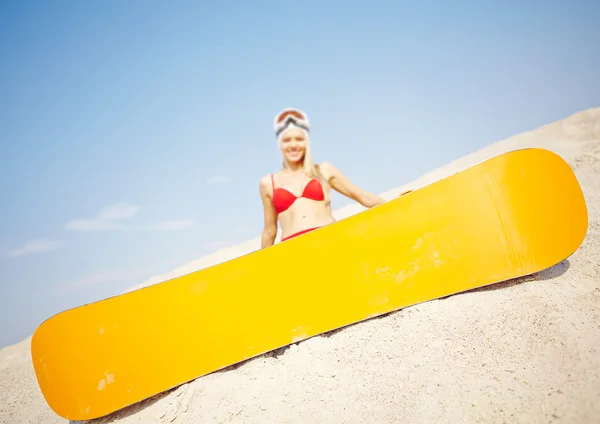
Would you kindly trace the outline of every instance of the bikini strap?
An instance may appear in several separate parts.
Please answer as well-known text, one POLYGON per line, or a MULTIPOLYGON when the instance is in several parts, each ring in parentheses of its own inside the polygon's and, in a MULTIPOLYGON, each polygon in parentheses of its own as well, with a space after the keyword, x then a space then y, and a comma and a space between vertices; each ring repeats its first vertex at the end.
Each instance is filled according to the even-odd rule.
POLYGON ((275 175, 271 174, 272 187, 273 193, 274 191, 274 176, 275 175))

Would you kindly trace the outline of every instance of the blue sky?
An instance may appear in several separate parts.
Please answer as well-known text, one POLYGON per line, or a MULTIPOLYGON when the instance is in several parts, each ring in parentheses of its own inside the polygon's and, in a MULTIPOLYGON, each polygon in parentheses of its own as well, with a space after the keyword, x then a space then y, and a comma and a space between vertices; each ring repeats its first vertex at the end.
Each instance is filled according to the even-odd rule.
MULTIPOLYGON (((261 176, 277 170, 280 160, 272 130, 273 115, 285 106, 304 108, 313 123, 312 142, 316 161, 330 160, 354 182, 373 192, 383 192, 495 141, 600 104, 599 3, 590 1, 507 1, 503 2, 447 1, 298 2, 66 1, 56 2, 1 2, 0 11, 0 116, 2 218, 0 222, 0 346, 15 343, 30 335, 43 320, 65 309, 112 296, 156 274, 166 272, 224 246, 235 244, 259 236, 263 219, 257 184, 261 176)), ((350 203, 340 196, 334 196, 334 209, 350 203)))

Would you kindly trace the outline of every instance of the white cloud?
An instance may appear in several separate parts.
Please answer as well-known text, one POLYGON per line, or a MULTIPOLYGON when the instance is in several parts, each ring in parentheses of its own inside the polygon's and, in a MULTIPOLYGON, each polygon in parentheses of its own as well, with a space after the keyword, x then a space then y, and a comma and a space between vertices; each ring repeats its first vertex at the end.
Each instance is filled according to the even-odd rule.
MULTIPOLYGON (((160 274, 166 269, 170 269, 178 264, 179 260, 172 259, 162 262, 155 262, 149 263, 145 266, 126 269, 111 269, 103 271, 80 276, 65 282, 57 286, 54 286, 50 289, 60 292, 70 292, 92 286, 110 283, 141 279, 148 282, 148 279, 163 281, 169 279, 160 274)), ((139 283, 135 286, 143 285, 143 283, 139 283)))
POLYGON ((120 222, 134 217, 139 212, 139 207, 126 203, 118 203, 107 207, 100 210, 96 217, 91 218, 77 219, 70 221, 65 224, 65 228, 72 230, 83 231, 133 230, 140 231, 165 230, 180 230, 192 227, 196 224, 196 220, 190 219, 172 220, 150 225, 137 225, 127 224, 120 222))
POLYGON ((231 180, 232 179, 226 176, 214 176, 212 177, 207 179, 207 182, 211 184, 226 183, 230 182, 231 180))
POLYGON ((98 214, 97 219, 102 220, 116 220, 130 218, 136 215, 140 208, 137 206, 125 203, 117 203, 117 204, 103 208, 98 214))
POLYGON ((61 246, 64 242, 42 239, 34 240, 28 243, 22 247, 13 250, 9 252, 9 256, 14 257, 24 256, 24 255, 40 253, 47 252, 54 250, 61 246))
POLYGON ((123 229, 125 226, 111 222, 94 219, 86 220, 82 219, 80 220, 74 220, 69 222, 64 226, 68 229, 84 231, 103 230, 112 230, 123 229))
POLYGON ((85 275, 66 282, 57 287, 58 291, 65 292, 69 292, 78 289, 90 286, 107 283, 139 278, 147 278, 150 273, 149 269, 145 268, 146 269, 122 270, 111 270, 85 275))
POLYGON ((119 203, 103 208, 94 218, 82 219, 76 219, 65 224, 65 228, 73 230, 84 231, 116 230, 125 228, 126 227, 113 221, 131 218, 135 216, 139 210, 138 206, 133 205, 126 203, 119 203))
POLYGON ((189 228, 193 227, 196 223, 196 221, 191 219, 184 220, 179 220, 167 221, 156 225, 155 228, 159 230, 180 230, 189 228))

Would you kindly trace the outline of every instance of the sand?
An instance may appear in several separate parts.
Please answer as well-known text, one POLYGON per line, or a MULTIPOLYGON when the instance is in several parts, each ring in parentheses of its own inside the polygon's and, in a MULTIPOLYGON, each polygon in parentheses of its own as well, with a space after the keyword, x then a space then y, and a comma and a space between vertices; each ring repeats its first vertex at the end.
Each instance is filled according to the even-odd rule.
MULTIPOLYGON (((589 230, 580 249, 560 264, 534 275, 414 306, 293 345, 193 381, 178 388, 89 423, 322 423, 456 422, 515 423, 588 423, 600 421, 600 107, 581 112, 535 130, 498 142, 425 175, 413 182, 381 194, 386 199, 391 199, 408 189, 416 189, 500 153, 523 147, 543 147, 560 154, 573 167, 583 188, 589 210, 589 230)), ((47 406, 37 385, 29 354, 29 339, 0 351, 0 423, 67 423, 47 406)), ((220 250, 165 275, 158 276, 135 287, 141 287, 212 265, 258 249, 261 241, 257 238, 238 246, 220 250)), ((339 220, 364 209, 353 205, 336 211, 339 220)))

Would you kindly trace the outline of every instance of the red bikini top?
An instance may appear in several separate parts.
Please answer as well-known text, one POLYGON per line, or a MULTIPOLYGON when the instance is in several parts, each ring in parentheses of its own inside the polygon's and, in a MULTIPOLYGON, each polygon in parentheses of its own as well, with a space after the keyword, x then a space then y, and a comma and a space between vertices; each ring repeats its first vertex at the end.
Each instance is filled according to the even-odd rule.
POLYGON ((286 189, 280 188, 275 189, 274 183, 273 173, 271 176, 273 191, 273 203, 277 214, 281 213, 288 209, 294 203, 296 199, 302 197, 317 201, 321 201, 324 200, 324 193, 320 182, 316 178, 311 179, 304 189, 302 195, 297 197, 286 189))

